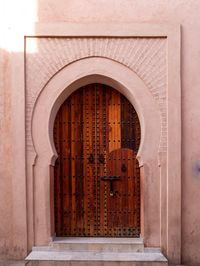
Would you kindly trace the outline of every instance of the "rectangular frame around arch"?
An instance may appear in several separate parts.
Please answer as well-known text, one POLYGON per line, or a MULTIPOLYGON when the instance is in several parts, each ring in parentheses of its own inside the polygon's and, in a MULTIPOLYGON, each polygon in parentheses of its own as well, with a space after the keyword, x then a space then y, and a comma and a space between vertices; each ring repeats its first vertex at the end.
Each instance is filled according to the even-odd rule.
MULTIPOLYGON (((45 24, 36 23, 32 31, 24 33, 25 40, 28 37, 107 37, 119 37, 123 38, 140 37, 163 37, 167 39, 167 120, 168 124, 167 139, 167 155, 159 154, 160 163, 166 165, 166 173, 161 173, 160 194, 160 207, 161 211, 160 220, 161 223, 160 236, 161 247, 164 249, 169 260, 174 263, 180 263, 181 258, 181 93, 180 70, 180 25, 168 24, 154 24, 146 23, 142 24, 128 23, 97 23, 93 24, 61 23, 43 23, 45 24)), ((27 238, 33 237, 33 233, 34 227, 31 218, 33 211, 31 211, 33 200, 26 195, 28 204, 27 217, 28 228, 27 238)), ((24 93, 24 82, 19 82, 19 75, 13 76, 13 83, 17 85, 16 92, 18 88, 24 93)), ((24 176, 28 175, 28 187, 32 189, 30 184, 33 179, 33 174, 29 168, 27 172, 24 176)), ((24 62, 21 57, 13 61, 13 66, 24 66, 24 62)), ((27 164, 31 165, 32 155, 27 152, 27 164)), ((25 79, 24 73, 20 73, 21 80, 25 79)), ((19 198, 20 195, 15 196, 19 198)), ((15 180, 18 181, 19 177, 15 180)))

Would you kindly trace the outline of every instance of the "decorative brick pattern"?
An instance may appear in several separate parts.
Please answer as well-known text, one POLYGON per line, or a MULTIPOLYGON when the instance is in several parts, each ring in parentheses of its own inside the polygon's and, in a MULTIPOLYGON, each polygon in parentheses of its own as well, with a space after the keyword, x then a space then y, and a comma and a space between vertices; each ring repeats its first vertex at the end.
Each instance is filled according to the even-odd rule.
POLYGON ((62 68, 70 63, 82 58, 91 57, 105 57, 116 61, 126 66, 136 73, 143 80, 157 103, 160 111, 161 121, 161 129, 160 152, 166 152, 167 144, 167 123, 166 100, 167 76, 167 61, 166 56, 167 46, 166 38, 102 38, 73 38, 36 38, 28 37, 26 40, 26 121, 26 128, 27 144, 28 148, 32 148, 31 131, 31 118, 35 102, 39 94, 51 77, 62 68))

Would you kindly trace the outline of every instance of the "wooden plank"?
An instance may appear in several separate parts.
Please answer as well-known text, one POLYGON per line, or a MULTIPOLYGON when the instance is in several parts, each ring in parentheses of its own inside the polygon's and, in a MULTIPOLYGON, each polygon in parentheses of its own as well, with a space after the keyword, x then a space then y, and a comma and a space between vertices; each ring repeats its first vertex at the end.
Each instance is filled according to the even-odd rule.
MULTIPOLYGON (((55 196, 54 200, 55 208, 54 213, 55 211, 55 229, 58 235, 61 233, 61 227, 60 229, 61 224, 60 205, 61 204, 60 202, 61 198, 59 197, 60 191, 60 163, 61 165, 60 157, 58 157, 55 164, 54 173, 55 182, 54 183, 55 188, 54 189, 55 196)), ((54 141, 56 149, 58 153, 58 156, 60 153, 60 136, 59 132, 60 126, 60 112, 58 112, 55 122, 54 129, 54 141)))
POLYGON ((95 118, 96 122, 95 129, 95 136, 96 150, 95 154, 96 162, 95 160, 96 168, 96 232, 97 236, 102 234, 101 233, 100 216, 101 216, 100 201, 100 180, 99 180, 101 172, 101 164, 99 160, 101 153, 102 141, 102 137, 100 133, 101 125, 101 120, 102 116, 101 111, 101 99, 102 93, 101 89, 102 89, 100 85, 96 84, 95 85, 95 118))
POLYGON ((97 224, 98 236, 104 236, 106 233, 107 229, 106 220, 105 220, 107 215, 105 205, 106 205, 105 188, 105 183, 101 181, 101 177, 105 176, 106 174, 106 119, 106 89, 107 89, 104 85, 98 84, 96 84, 96 98, 97 102, 96 107, 96 139, 97 161, 97 214, 97 224))
POLYGON ((85 178, 84 187, 85 198, 84 196, 85 212, 84 219, 85 229, 85 233, 87 236, 91 236, 95 234, 95 226, 96 212, 95 203, 96 205, 95 185, 96 179, 95 181, 95 135, 94 137, 95 126, 94 122, 95 118, 95 92, 92 86, 87 86, 84 90, 84 108, 83 112, 84 124, 85 124, 83 133, 84 133, 84 174, 85 178), (90 162, 88 158, 93 158, 94 162, 90 162))
POLYGON ((62 191, 62 195, 63 200, 62 204, 62 208, 59 212, 63 212, 63 226, 62 231, 63 229, 63 234, 70 231, 71 227, 71 223, 70 216, 68 212, 68 211, 71 206, 69 205, 71 198, 70 184, 69 184, 71 180, 70 165, 70 161, 68 158, 70 157, 69 146, 70 133, 69 130, 70 126, 68 122, 70 117, 70 106, 69 106, 66 101, 62 106, 61 111, 61 115, 62 135, 61 134, 62 138, 60 141, 60 145, 62 146, 61 158, 62 162, 62 179, 61 183, 62 191))
POLYGON ((82 165, 83 159, 82 160, 83 152, 82 131, 82 123, 83 119, 82 114, 82 90, 79 89, 79 90, 74 93, 74 135, 75 141, 74 140, 75 149, 75 156, 74 160, 75 164, 75 178, 74 176, 75 182, 75 205, 76 205, 75 209, 76 219, 75 217, 76 223, 75 223, 77 235, 83 235, 84 222, 83 219, 83 200, 82 202, 84 192, 83 189, 83 163, 82 165))
POLYGON ((76 119, 75 114, 75 98, 73 93, 71 96, 71 103, 70 101, 71 109, 71 122, 70 120, 71 128, 71 148, 70 146, 71 152, 70 160, 71 164, 71 171, 72 189, 71 191, 72 195, 72 199, 71 204, 72 202, 71 209, 71 233, 72 235, 76 235, 77 234, 76 227, 76 195, 75 197, 76 189, 76 168, 75 159, 74 159, 76 155, 76 145, 75 140, 76 142, 75 135, 75 123, 76 119))

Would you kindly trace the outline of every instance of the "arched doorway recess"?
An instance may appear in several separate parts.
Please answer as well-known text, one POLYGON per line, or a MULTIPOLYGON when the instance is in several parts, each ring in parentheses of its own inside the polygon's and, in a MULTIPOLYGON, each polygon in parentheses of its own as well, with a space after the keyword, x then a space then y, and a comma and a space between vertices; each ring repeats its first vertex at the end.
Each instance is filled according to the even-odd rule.
POLYGON ((131 103, 118 91, 106 85, 95 83, 80 88, 71 94, 65 101, 60 108, 55 119, 54 130, 54 141, 58 156, 55 164, 54 173, 55 232, 57 236, 99 236, 122 237, 140 237, 140 171, 138 162, 136 156, 140 143, 140 126, 139 119, 135 110, 131 103))
POLYGON ((33 164, 34 187, 33 191, 34 195, 34 241, 35 245, 44 245, 48 244, 54 234, 53 189, 54 174, 53 173, 55 161, 57 158, 57 154, 54 143, 53 136, 53 128, 56 115, 61 105, 68 96, 82 86, 94 83, 102 83, 117 89, 127 98, 134 107, 139 117, 141 129, 141 142, 137 157, 141 168, 141 233, 149 246, 159 246, 160 240, 159 234, 160 230, 160 223, 154 223, 155 219, 159 222, 160 213, 159 190, 159 179, 157 178, 160 174, 160 170, 158 166, 158 152, 161 126, 160 121, 159 109, 147 88, 141 79, 132 71, 126 67, 118 63, 108 59, 102 58, 88 58, 73 63, 67 66, 57 73, 46 85, 39 96, 35 104, 32 122, 32 136, 35 153, 31 155, 30 164, 30 172, 33 164))

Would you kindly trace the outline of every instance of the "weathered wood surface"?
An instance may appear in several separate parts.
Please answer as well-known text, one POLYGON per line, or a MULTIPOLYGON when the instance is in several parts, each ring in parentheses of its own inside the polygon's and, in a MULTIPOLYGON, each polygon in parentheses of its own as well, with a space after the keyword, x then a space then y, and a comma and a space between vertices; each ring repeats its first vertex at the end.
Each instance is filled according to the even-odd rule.
POLYGON ((136 153, 139 147, 140 137, 140 129, 138 117, 133 107, 126 98, 113 88, 100 84, 91 84, 76 91, 63 103, 56 117, 54 129, 54 139, 56 148, 59 156, 56 162, 54 175, 55 179, 55 230, 57 236, 96 236, 135 237, 139 236, 140 230, 140 178, 139 167, 136 158, 136 153), (115 176, 117 180, 108 181, 108 178, 115 176))

